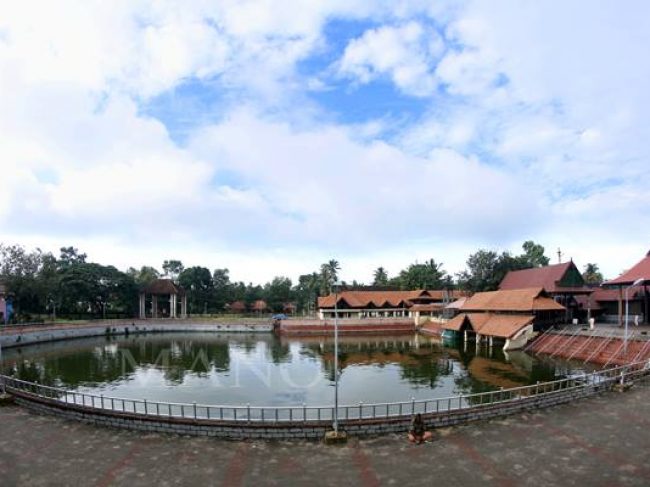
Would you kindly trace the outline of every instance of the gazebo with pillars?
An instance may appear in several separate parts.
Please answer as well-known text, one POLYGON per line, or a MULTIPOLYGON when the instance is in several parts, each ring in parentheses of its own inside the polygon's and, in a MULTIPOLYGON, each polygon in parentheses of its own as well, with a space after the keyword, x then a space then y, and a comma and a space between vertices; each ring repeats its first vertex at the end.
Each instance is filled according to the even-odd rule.
POLYGON ((181 318, 183 319, 187 317, 187 297, 184 289, 176 284, 170 279, 157 279, 141 289, 139 296, 139 315, 140 319, 153 318, 181 318))

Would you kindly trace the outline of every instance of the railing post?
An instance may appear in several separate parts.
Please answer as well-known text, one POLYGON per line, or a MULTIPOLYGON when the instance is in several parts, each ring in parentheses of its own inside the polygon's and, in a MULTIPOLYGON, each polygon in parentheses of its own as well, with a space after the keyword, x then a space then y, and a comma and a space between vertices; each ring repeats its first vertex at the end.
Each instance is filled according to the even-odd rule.
POLYGON ((306 403, 304 402, 302 403, 303 411, 303 422, 305 422, 307 421, 306 414, 306 403))
POLYGON ((144 414, 147 415, 148 413, 148 407, 146 397, 143 401, 144 405, 144 414))
POLYGON ((361 419, 363 418, 362 411, 363 405, 363 401, 360 401, 359 404, 359 419, 361 419))
POLYGON ((100 399, 101 409, 104 409, 104 397, 102 393, 100 396, 100 399))
POLYGON ((412 413, 410 414, 414 415, 415 413, 415 398, 413 397, 411 398, 412 406, 412 413))
POLYGON ((197 404, 194 400, 193 405, 194 419, 197 419, 197 404))

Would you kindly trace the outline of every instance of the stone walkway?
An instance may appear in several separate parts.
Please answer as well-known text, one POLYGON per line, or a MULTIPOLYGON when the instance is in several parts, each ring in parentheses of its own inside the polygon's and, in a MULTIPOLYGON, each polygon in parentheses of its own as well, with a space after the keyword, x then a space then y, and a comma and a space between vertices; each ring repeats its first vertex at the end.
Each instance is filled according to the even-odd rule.
POLYGON ((650 485, 650 385, 642 384, 625 393, 611 393, 572 404, 497 420, 437 431, 434 442, 418 446, 409 444, 399 435, 360 441, 353 439, 345 446, 327 446, 314 442, 237 442, 136 433, 100 428, 31 413, 15 406, 0 408, 0 485, 7 487, 17 485, 135 486, 208 485, 238 486, 243 485, 437 485, 454 486, 493 485, 502 486, 577 485, 581 486, 650 485))

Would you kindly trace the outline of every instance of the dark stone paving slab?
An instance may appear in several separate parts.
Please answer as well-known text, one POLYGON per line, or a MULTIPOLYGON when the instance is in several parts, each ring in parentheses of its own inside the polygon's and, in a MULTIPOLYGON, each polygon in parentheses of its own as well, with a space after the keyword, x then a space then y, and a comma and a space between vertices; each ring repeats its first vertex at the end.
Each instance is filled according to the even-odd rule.
POLYGON ((54 485, 100 486, 249 485, 463 485, 528 486, 551 485, 608 486, 615 485, 650 486, 650 433, 650 385, 639 384, 626 393, 610 393, 563 406, 465 426, 438 430, 432 443, 418 446, 407 443, 403 437, 395 435, 360 441, 352 438, 345 446, 326 446, 317 442, 233 442, 203 438, 147 434, 101 428, 31 413, 16 406, 0 407, 0 485, 4 487, 54 485))

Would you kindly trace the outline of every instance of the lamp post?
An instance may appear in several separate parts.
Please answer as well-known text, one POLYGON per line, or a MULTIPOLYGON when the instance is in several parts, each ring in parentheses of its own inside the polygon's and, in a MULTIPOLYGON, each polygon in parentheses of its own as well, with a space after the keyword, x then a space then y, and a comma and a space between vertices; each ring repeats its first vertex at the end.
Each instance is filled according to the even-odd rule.
POLYGON ((338 292, 340 284, 336 282, 333 284, 334 288, 335 299, 334 308, 334 368, 335 386, 334 413, 333 424, 334 434, 338 437, 338 308, 337 304, 338 300, 338 292))
POLYGON ((640 278, 635 281, 629 286, 625 290, 625 299, 626 303, 625 310, 625 325, 624 348, 625 354, 627 354, 628 336, 628 330, 629 310, 629 306, 628 293, 629 289, 638 285, 639 285, 645 281, 645 278, 640 278))

